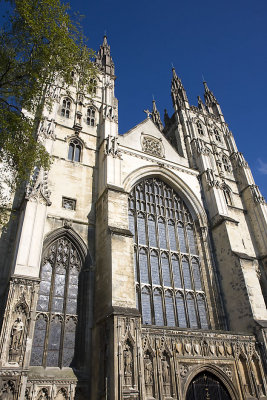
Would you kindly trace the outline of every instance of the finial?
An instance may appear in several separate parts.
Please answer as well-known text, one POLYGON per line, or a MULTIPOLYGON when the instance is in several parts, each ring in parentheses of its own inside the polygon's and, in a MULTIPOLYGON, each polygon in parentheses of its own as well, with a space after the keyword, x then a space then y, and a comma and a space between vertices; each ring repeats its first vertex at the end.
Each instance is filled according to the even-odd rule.
POLYGON ((156 104, 154 97, 153 95, 152 105, 153 111, 153 112, 157 111, 156 104))
POLYGON ((103 46, 107 46, 107 41, 106 30, 104 35, 103 42, 103 46))
POLYGON ((202 78, 203 84, 205 81, 205 79, 203 73, 202 74, 202 78))
POLYGON ((176 80, 177 76, 174 66, 172 66, 172 70, 173 78, 175 78, 176 80))
POLYGON ((208 89, 207 82, 205 81, 203 81, 204 88, 206 92, 209 92, 209 87, 208 89))

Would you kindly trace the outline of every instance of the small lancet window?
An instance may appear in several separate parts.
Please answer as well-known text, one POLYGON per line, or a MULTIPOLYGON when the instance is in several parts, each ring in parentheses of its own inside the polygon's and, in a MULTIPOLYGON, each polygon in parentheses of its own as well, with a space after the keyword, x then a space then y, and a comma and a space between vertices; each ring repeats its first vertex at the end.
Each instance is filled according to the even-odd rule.
POLYGON ((91 78, 90 80, 90 84, 92 89, 92 93, 96 94, 96 90, 97 84, 96 80, 91 78))
POLYGON ((224 169, 227 172, 231 172, 231 168, 230 163, 228 158, 224 153, 222 156, 222 161, 224 169))
POLYGON ((87 110, 87 125, 91 126, 95 126, 95 109, 92 107, 88 107, 87 110))
POLYGON ((63 99, 61 111, 61 116, 63 117, 70 118, 70 112, 71 104, 71 100, 68 98, 64 98, 66 99, 63 99))
POLYGON ((219 133, 217 129, 214 129, 214 131, 215 139, 219 142, 221 142, 221 138, 219 133))
POLYGON ((231 190, 228 186, 224 185, 223 188, 222 186, 223 192, 225 199, 227 205, 232 205, 231 190))
POLYGON ((71 141, 69 145, 68 156, 68 160, 78 162, 80 162, 81 158, 81 145, 78 140, 75 139, 71 141))
POLYGON ((197 125, 198 134, 203 135, 204 135, 203 128, 202 129, 202 124, 198 121, 197 120, 196 127, 197 125))

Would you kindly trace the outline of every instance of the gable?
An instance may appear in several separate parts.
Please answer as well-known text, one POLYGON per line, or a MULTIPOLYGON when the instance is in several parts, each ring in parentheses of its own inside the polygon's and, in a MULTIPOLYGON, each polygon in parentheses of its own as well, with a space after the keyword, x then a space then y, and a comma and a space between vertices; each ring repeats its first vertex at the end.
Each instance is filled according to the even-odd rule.
POLYGON ((162 159, 162 160, 166 159, 175 163, 182 164, 180 165, 188 166, 188 162, 185 158, 181 157, 177 151, 169 142, 163 134, 156 126, 151 119, 148 118, 127 132, 123 135, 119 136, 119 145, 142 153, 148 154, 151 156, 162 159))

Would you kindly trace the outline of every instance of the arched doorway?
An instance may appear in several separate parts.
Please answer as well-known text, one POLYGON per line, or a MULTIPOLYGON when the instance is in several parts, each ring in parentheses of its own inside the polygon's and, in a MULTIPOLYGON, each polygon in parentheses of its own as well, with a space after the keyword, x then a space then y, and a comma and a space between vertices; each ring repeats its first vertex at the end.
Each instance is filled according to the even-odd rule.
POLYGON ((186 397, 186 400, 231 400, 231 397, 223 383, 214 375, 209 372, 205 371, 196 376, 189 385, 186 397))

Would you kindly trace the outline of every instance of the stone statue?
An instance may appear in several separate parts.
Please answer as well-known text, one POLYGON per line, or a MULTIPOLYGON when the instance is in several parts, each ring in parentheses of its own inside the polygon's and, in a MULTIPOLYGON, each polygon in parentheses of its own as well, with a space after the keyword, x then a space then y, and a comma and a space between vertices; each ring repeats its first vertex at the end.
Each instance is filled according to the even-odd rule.
POLYGON ((132 349, 131 345, 127 343, 125 344, 124 353, 123 351, 124 359, 124 381, 125 385, 129 387, 133 386, 134 382, 133 367, 133 360, 132 349))
POLYGON ((10 348, 9 355, 9 361, 16 362, 18 362, 20 356, 22 345, 24 328, 24 324, 20 316, 15 321, 12 327, 11 332, 10 348))
POLYGON ((162 365, 162 373, 163 383, 169 383, 170 380, 169 367, 170 369, 169 364, 165 356, 164 356, 161 361, 162 365))
POLYGON ((127 376, 131 376, 132 374, 132 354, 131 349, 129 345, 126 345, 124 352, 124 375, 127 376))
POLYGON ((148 354, 145 356, 144 363, 144 370, 145 384, 148 385, 153 384, 153 365, 151 360, 148 354))

